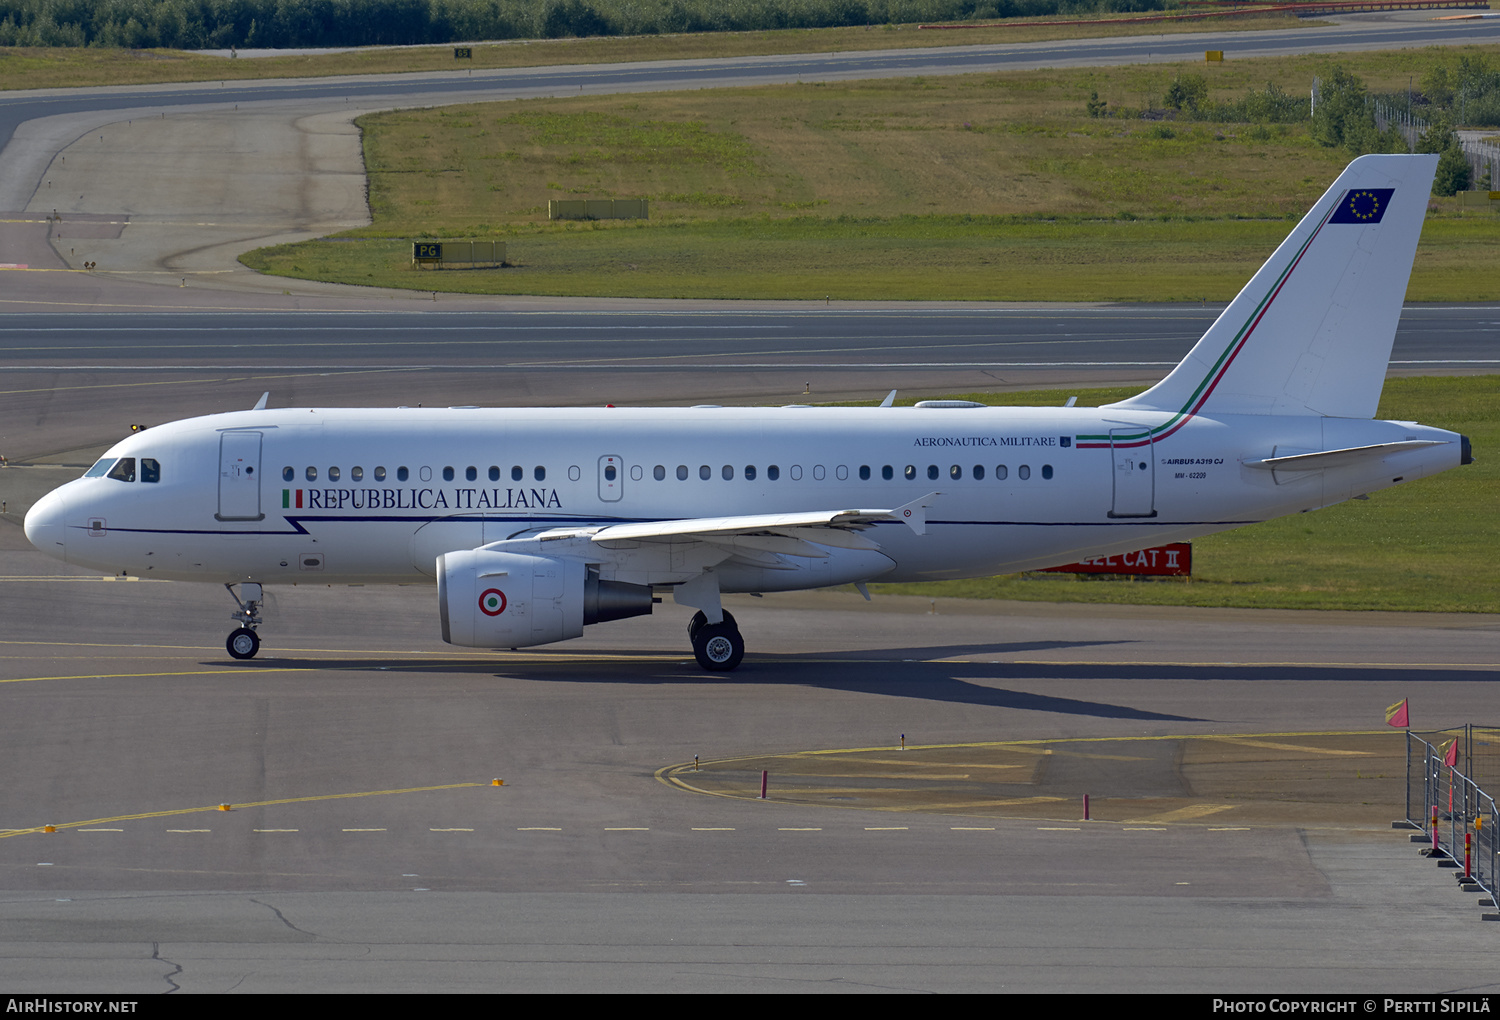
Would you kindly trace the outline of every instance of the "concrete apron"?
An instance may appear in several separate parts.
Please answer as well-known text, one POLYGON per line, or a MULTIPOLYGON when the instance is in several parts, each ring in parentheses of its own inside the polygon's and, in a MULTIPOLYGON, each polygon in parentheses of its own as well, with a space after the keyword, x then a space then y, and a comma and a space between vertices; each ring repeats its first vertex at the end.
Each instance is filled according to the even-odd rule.
POLYGON ((32 237, 40 228, 61 263, 76 271, 96 262, 96 273, 142 282, 193 287, 195 278, 218 289, 283 290, 288 281, 259 276, 237 263, 239 254, 258 247, 304 240, 370 223, 360 136, 348 109, 303 115, 261 108, 254 111, 188 112, 122 120, 88 130, 52 157, 25 209, 32 237))

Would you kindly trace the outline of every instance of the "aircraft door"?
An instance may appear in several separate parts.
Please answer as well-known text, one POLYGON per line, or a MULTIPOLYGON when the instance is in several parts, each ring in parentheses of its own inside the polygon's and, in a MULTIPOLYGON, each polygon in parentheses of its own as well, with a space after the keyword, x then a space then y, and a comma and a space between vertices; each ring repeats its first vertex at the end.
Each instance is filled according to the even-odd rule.
POLYGON ((262 433, 255 431, 225 431, 221 435, 218 493, 218 511, 215 518, 221 521, 251 521, 264 519, 260 503, 260 462, 262 433))
POLYGON ((1154 505, 1154 456, 1149 426, 1110 429, 1113 484, 1112 510, 1107 515, 1111 518, 1143 518, 1156 516, 1154 505))
POLYGON ((623 493, 624 470, 622 458, 616 455, 606 455, 599 458, 598 465, 598 474, 599 496, 602 501, 611 502, 621 500, 623 493))

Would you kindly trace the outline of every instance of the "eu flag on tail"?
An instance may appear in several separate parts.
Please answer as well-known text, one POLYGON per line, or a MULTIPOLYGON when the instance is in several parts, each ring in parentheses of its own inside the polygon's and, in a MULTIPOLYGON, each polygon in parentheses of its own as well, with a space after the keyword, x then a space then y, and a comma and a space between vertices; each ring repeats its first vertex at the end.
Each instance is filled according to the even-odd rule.
POLYGON ((1352 189, 1343 196, 1328 223, 1332 224, 1372 224, 1379 223, 1389 205, 1394 188, 1383 189, 1352 189))

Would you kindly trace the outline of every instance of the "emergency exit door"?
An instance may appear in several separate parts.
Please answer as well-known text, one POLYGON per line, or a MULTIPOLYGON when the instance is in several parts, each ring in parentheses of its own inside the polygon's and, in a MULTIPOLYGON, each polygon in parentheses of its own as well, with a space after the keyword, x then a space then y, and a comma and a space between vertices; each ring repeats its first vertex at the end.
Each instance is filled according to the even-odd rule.
POLYGON ((616 455, 606 455, 599 458, 598 465, 598 490, 601 501, 610 502, 621 500, 623 493, 623 459, 616 455))

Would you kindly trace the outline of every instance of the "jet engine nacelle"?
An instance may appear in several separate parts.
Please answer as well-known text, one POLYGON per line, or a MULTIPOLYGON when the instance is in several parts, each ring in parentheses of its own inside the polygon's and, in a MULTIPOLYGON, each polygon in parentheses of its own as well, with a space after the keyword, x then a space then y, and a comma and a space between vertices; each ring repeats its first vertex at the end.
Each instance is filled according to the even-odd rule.
POLYGON ((585 625, 651 613, 653 601, 650 586, 600 580, 598 573, 581 561, 480 549, 446 552, 436 559, 443 640, 451 644, 473 647, 519 647, 549 643, 580 636, 585 625))

